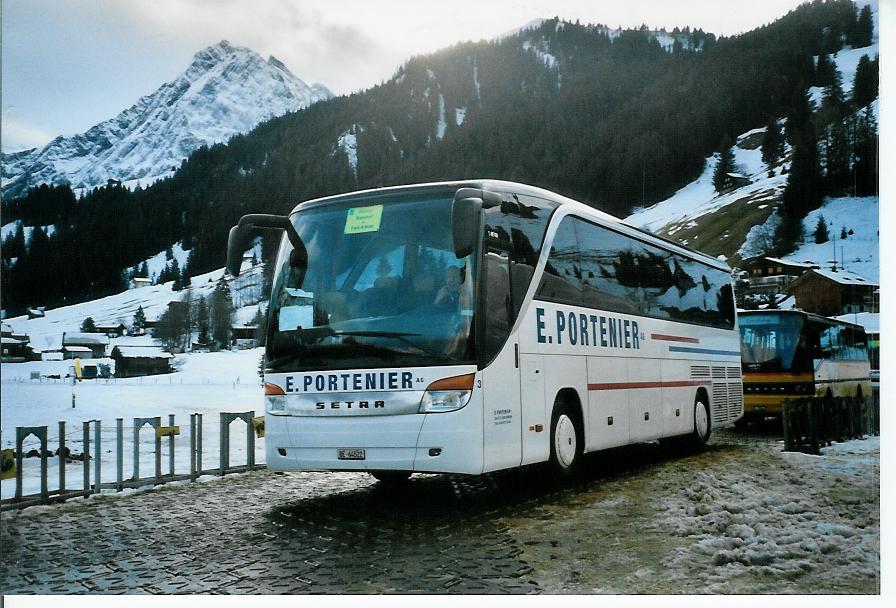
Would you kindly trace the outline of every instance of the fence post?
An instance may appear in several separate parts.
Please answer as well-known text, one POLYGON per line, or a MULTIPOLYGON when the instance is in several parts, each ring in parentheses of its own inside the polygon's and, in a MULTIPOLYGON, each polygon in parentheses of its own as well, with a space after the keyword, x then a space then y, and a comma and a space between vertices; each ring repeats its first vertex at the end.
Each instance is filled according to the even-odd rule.
POLYGON ((203 447, 203 413, 197 413, 197 453, 196 451, 197 458, 197 474, 202 475, 203 467, 202 469, 203 447))
POLYGON ((221 476, 225 475, 226 470, 229 466, 229 422, 228 418, 224 412, 219 413, 220 419, 220 439, 219 456, 220 474, 221 476))
POLYGON ((116 418, 116 425, 117 469, 117 491, 120 492, 123 490, 123 418, 116 418))
POLYGON ((132 479, 135 481, 139 479, 139 434, 141 425, 137 425, 140 419, 136 418, 133 421, 133 475, 132 479))
POLYGON ((196 476, 196 413, 190 415, 190 480, 195 482, 196 476))
POLYGON ((161 479, 162 473, 162 468, 161 464, 162 460, 161 449, 161 438, 156 431, 161 424, 161 417, 159 416, 154 418, 155 424, 154 428, 155 444, 155 477, 157 481, 161 479))
POLYGON ((793 418, 792 413, 792 401, 789 399, 784 399, 782 405, 782 423, 785 447, 785 451, 793 451, 792 431, 791 427, 793 418))
POLYGON ((83 430, 83 442, 84 444, 82 453, 83 457, 83 495, 85 498, 90 496, 90 469, 89 465, 90 455, 90 446, 89 421, 82 422, 83 430))
POLYGON ((811 453, 816 454, 820 454, 818 435, 818 428, 816 416, 816 410, 814 400, 808 400, 807 407, 809 422, 808 426, 809 428, 809 440, 812 451, 811 453))
POLYGON ((101 460, 102 456, 101 445, 101 420, 94 420, 95 428, 94 427, 95 449, 96 455, 94 459, 94 463, 95 469, 94 473, 95 479, 95 493, 100 493, 101 489, 101 460))
POLYGON ((66 462, 65 427, 65 421, 59 421, 59 449, 58 453, 59 465, 59 488, 60 494, 65 494, 66 476, 66 462))
MULTIPOLYGON (((175 439, 173 431, 169 436, 169 475, 173 478, 175 474, 175 439)), ((169 427, 174 427, 175 423, 175 414, 169 414, 169 427)))
POLYGON ((254 415, 254 409, 248 413, 247 422, 247 469, 250 470, 254 467, 255 461, 255 457, 254 453, 255 447, 255 431, 252 422, 254 415))

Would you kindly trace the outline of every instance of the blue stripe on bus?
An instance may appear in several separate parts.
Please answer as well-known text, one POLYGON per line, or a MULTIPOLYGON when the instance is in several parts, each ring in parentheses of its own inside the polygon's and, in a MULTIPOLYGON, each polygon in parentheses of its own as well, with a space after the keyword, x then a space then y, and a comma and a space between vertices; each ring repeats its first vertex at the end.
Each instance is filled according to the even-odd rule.
POLYGON ((741 355, 740 351, 719 350, 702 348, 677 346, 669 346, 669 352, 679 352, 705 354, 720 355, 736 356, 740 357, 741 355))

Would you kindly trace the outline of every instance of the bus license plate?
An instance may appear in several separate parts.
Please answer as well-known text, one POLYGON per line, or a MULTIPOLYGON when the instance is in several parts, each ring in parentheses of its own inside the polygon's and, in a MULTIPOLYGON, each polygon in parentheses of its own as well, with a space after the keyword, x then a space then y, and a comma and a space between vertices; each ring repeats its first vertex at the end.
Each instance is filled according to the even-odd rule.
POLYGON ((338 451, 338 460, 364 460, 366 457, 366 453, 365 449, 361 448, 340 448, 338 451))

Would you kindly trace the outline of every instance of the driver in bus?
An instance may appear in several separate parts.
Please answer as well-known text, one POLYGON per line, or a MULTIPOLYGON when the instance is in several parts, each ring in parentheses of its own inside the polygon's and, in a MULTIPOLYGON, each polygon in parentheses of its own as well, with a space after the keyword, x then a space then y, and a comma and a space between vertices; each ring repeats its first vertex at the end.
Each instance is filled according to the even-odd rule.
POLYGON ((442 308, 457 308, 464 309, 469 308, 469 296, 467 290, 462 282, 461 275, 461 268, 456 266, 449 266, 446 271, 443 285, 437 293, 434 301, 434 305, 442 308))

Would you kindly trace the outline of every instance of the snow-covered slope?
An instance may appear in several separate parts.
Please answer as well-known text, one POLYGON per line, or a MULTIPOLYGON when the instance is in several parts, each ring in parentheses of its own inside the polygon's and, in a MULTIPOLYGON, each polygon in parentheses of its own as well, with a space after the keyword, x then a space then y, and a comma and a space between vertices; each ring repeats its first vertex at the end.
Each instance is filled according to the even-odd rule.
MULTIPOLYGON (((637 209, 626 219, 629 223, 719 257, 744 259, 767 252, 778 218, 776 210, 786 185, 791 151, 786 147, 784 157, 771 171, 762 163, 760 145, 765 128, 759 127, 739 136, 733 151, 738 173, 748 178, 750 183, 721 194, 715 191, 712 179, 719 155, 708 156, 700 176, 667 199, 647 208, 637 209)), ((872 281, 879 281, 878 197, 852 198, 827 198, 822 207, 810 213, 804 221, 806 239, 788 259, 796 261, 810 261, 826 268, 831 268, 835 250, 838 264, 872 281), (829 232, 836 243, 815 244, 811 236, 822 214, 829 225, 829 232), (843 227, 854 232, 841 241, 840 236, 843 227)), ((829 57, 841 75, 845 90, 850 92, 859 60, 864 54, 873 59, 879 52, 879 23, 877 2, 856 2, 861 7, 870 3, 876 31, 871 45, 855 49, 847 47, 829 57)), ((870 105, 873 115, 879 122, 880 102, 879 98, 870 105)))
MULTIPOLYGON (((147 321, 157 320, 167 309, 169 302, 186 298, 186 291, 173 291, 173 281, 162 284, 133 289, 95 300, 45 311, 45 317, 32 319, 22 316, 5 319, 4 324, 10 325, 14 332, 28 334, 33 348, 37 351, 57 349, 61 347, 63 332, 77 332, 85 318, 91 317, 97 325, 122 323, 129 327, 138 308, 142 307, 147 321)), ((237 279, 230 279, 230 287, 233 304, 237 308, 234 323, 246 323, 252 318, 262 297, 262 264, 251 267, 249 262, 244 262, 244 270, 237 279)), ((223 268, 191 278, 191 298, 197 299, 203 296, 207 299, 212 295, 218 281, 224 274, 223 268)), ((113 339, 112 345, 133 343, 142 344, 151 343, 152 339, 148 337, 125 337, 113 339)))
POLYGON ((332 97, 332 93, 322 84, 307 85, 272 56, 266 61, 254 51, 222 41, 197 53, 186 71, 111 119, 96 125, 84 133, 68 137, 58 137, 44 147, 2 155, 2 191, 5 198, 23 194, 28 187, 42 183, 68 183, 77 188, 91 187, 105 184, 108 179, 127 181, 140 180, 144 186, 180 167, 182 160, 198 147, 225 141, 236 134, 247 132, 264 120, 306 107, 318 101, 332 97))

